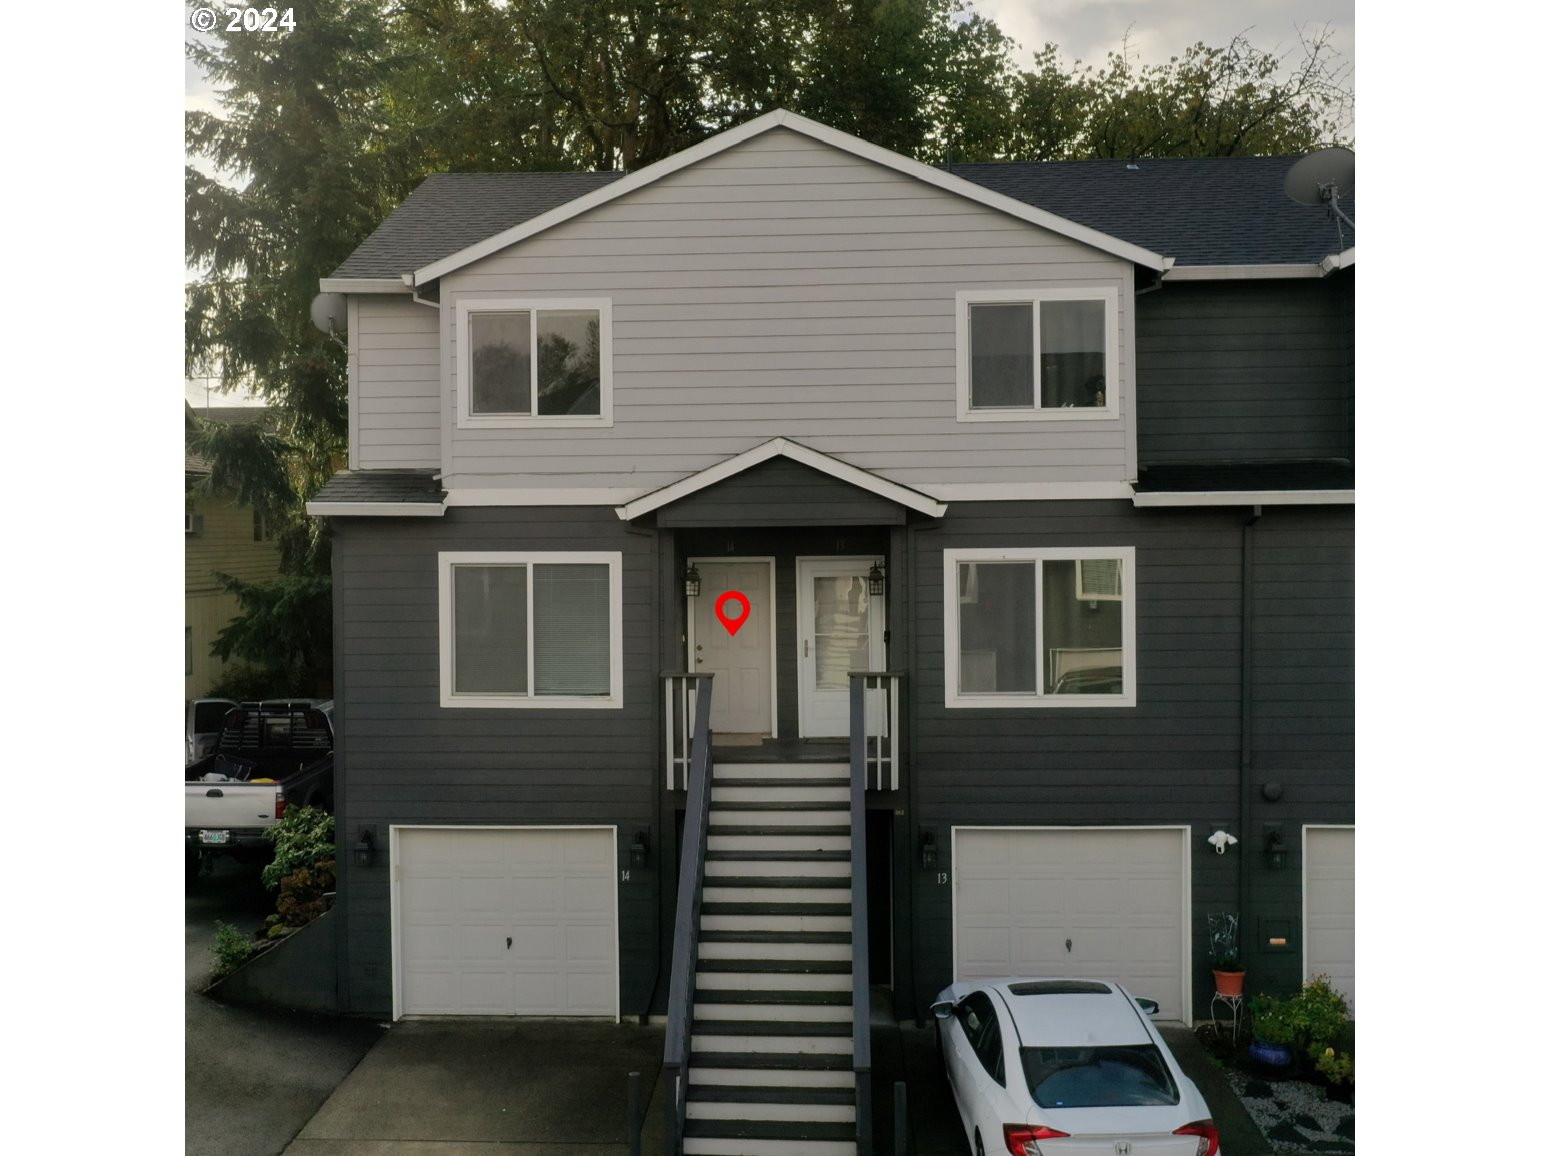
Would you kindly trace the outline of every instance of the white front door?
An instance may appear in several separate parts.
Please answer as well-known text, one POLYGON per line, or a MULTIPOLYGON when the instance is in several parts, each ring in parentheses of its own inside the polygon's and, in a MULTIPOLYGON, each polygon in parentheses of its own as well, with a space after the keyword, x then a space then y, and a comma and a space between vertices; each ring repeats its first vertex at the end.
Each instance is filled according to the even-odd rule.
MULTIPOLYGON (((881 598, 870 599, 866 585, 871 558, 798 558, 798 652, 800 737, 836 737, 849 735, 849 671, 884 670, 884 619, 881 598)), ((869 703, 868 719, 882 717, 869 703)))
MULTIPOLYGON (((701 589, 690 614, 690 638, 691 670, 713 673, 711 729, 720 734, 774 734, 774 562, 770 559, 749 559, 728 561, 690 559, 701 575, 701 589), (743 595, 748 604, 748 616, 732 633, 717 615, 718 600, 731 590, 743 595)), ((736 598, 723 607, 730 623, 742 618, 744 610, 736 598)))

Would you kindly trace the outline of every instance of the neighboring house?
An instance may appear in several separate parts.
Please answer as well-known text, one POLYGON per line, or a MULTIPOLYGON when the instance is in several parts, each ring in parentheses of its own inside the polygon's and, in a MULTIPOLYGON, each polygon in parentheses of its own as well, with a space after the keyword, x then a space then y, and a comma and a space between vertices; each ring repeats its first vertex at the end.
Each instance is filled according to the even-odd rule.
MULTIPOLYGON (((224 590, 213 576, 217 572, 252 582, 268 581, 279 576, 279 549, 255 509, 240 505, 228 495, 203 493, 200 482, 210 474, 209 464, 190 449, 185 450, 185 699, 205 698, 228 664, 210 654, 210 645, 240 609, 236 597, 224 590)), ((268 411, 263 407, 219 407, 194 409, 185 405, 185 429, 190 434, 201 420, 232 424, 264 420, 268 411)))
POLYGON ((340 864, 339 1006, 357 1014, 641 1014, 664 1008, 685 793, 666 756, 664 673, 712 670, 717 767, 844 761, 849 670, 899 671, 898 765, 867 793, 873 981, 892 985, 901 1017, 914 1017, 955 976, 1026 972, 1117 976, 1184 1021, 1210 1016, 1206 914, 1241 910, 1249 990, 1290 988, 1319 970, 1353 990, 1353 247, 1326 211, 1284 197, 1288 158, 926 166, 780 111, 632 174, 485 174, 430 177, 321 287, 348 297, 350 464, 308 504, 333 535, 340 842, 376 842, 375 865, 340 864), (749 599, 751 616, 730 638, 713 611, 729 589, 749 599), (1222 857, 1206 841, 1219 829, 1240 840, 1222 857))

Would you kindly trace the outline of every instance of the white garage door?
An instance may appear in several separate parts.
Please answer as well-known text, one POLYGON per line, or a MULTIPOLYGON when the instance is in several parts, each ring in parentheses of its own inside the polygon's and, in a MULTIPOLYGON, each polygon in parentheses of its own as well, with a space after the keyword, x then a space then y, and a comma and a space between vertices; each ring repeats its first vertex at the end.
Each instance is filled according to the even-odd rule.
POLYGON ((1326 973, 1335 988, 1344 994, 1352 1010, 1354 994, 1354 830, 1350 828, 1307 828, 1304 833, 1305 897, 1305 979, 1326 973))
POLYGON ((955 830, 954 957, 956 979, 1024 975, 1105 978, 1123 982, 1133 994, 1157 1000, 1163 1019, 1189 1019, 1187 974, 1188 918, 1185 830, 1179 829, 1057 829, 959 828, 955 830))
POLYGON ((407 829, 396 831, 395 926, 398 1014, 615 1016, 618 1012, 615 831, 611 828, 407 829))

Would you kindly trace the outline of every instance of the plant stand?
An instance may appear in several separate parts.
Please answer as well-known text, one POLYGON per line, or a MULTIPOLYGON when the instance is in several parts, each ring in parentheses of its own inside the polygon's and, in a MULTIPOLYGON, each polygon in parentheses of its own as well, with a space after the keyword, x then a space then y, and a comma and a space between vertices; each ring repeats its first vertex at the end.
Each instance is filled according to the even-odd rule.
POLYGON ((1233 1045, 1237 1042, 1242 1013, 1243 996, 1239 994, 1235 995, 1225 994, 1216 991, 1212 998, 1211 1005, 1211 1019, 1218 1023, 1218 1019, 1215 1015, 1215 1007, 1217 1003, 1226 1005, 1230 1012, 1233 1045))

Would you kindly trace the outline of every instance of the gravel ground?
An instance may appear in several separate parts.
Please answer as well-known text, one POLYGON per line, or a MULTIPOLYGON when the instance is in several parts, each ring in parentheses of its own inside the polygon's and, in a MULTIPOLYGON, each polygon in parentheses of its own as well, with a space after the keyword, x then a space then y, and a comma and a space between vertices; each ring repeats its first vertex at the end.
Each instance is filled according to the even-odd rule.
POLYGON ((1354 1118, 1352 1105, 1328 1099, 1320 1086, 1308 1082, 1287 1080, 1265 1080, 1228 1068, 1224 1072, 1253 1120, 1278 1154, 1315 1153, 1354 1153, 1354 1118))

